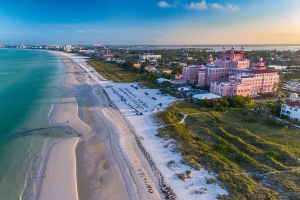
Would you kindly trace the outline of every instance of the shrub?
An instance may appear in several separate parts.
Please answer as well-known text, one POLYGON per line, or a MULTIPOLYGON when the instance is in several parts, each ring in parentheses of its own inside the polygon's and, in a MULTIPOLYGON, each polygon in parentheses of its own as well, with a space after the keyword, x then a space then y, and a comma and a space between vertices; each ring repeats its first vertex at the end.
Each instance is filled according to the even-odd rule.
POLYGON ((255 123, 258 121, 254 118, 252 117, 248 117, 243 120, 246 122, 251 123, 255 123))
POLYGON ((184 156, 189 156, 191 154, 187 151, 185 151, 181 154, 184 156))
POLYGON ((203 191, 199 190, 195 190, 195 193, 198 194, 207 194, 203 191))
POLYGON ((228 154, 230 149, 230 147, 228 145, 224 144, 219 144, 215 146, 215 148, 219 153, 224 154, 228 154))
POLYGON ((185 174, 177 174, 178 178, 179 178, 184 181, 186 178, 185 174))
POLYGON ((220 107, 217 109, 216 110, 223 112, 227 111, 229 109, 226 107, 220 107))
POLYGON ((280 153, 273 151, 269 151, 265 153, 270 157, 271 158, 272 158, 277 161, 282 161, 282 155, 280 153))
POLYGON ((190 170, 188 170, 186 171, 187 177, 189 177, 190 179, 192 172, 190 170))
POLYGON ((191 137, 194 139, 192 140, 199 141, 204 141, 204 139, 203 138, 199 136, 191 137))
POLYGON ((200 170, 201 170, 201 165, 197 163, 195 163, 195 169, 200 170))
POLYGON ((169 167, 173 164, 175 164, 175 161, 174 160, 170 160, 167 164, 168 168, 169 167))
POLYGON ((212 184, 216 183, 216 179, 212 178, 206 180, 206 184, 212 184))

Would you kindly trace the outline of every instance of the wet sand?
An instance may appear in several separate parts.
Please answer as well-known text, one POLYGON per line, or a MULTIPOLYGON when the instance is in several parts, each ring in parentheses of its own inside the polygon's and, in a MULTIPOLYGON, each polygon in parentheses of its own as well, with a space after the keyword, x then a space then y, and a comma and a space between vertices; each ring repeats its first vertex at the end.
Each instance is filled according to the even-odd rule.
POLYGON ((65 80, 64 91, 61 96, 54 118, 55 123, 65 126, 77 133, 79 137, 72 137, 59 142, 53 146, 48 157, 43 173, 48 173, 41 181, 41 190, 38 194, 37 199, 120 199, 161 199, 161 195, 156 180, 148 162, 144 157, 128 127, 127 122, 123 120, 118 110, 112 107, 107 97, 100 86, 94 82, 80 66, 70 59, 60 55, 65 67, 65 80), (149 184, 151 188, 151 192, 149 192, 149 184))

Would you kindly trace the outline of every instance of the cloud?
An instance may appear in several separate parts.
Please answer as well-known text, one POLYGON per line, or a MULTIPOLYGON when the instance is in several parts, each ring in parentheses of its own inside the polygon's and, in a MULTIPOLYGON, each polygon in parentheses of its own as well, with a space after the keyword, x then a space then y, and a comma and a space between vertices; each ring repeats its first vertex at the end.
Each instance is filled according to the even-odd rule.
POLYGON ((189 4, 185 6, 185 8, 190 9, 199 10, 203 10, 207 9, 207 5, 205 0, 200 1, 202 2, 195 2, 197 3, 192 2, 189 4))
POLYGON ((75 32, 81 33, 85 33, 85 31, 83 30, 78 30, 75 32))
POLYGON ((227 6, 225 6, 215 3, 211 4, 210 3, 211 8, 215 10, 219 10, 230 11, 238 11, 240 8, 236 5, 231 4, 227 4, 227 6))
POLYGON ((202 0, 199 2, 192 2, 188 4, 185 4, 183 3, 179 0, 175 0, 172 4, 168 3, 165 1, 160 1, 157 5, 161 8, 171 8, 182 7, 186 9, 202 11, 208 9, 208 4, 209 6, 209 8, 214 10, 233 11, 237 11, 241 9, 236 5, 231 4, 223 5, 216 3, 207 4, 206 1, 207 0, 202 0))
POLYGON ((169 8, 173 7, 173 6, 169 4, 165 1, 160 1, 158 4, 159 7, 164 8, 169 8))

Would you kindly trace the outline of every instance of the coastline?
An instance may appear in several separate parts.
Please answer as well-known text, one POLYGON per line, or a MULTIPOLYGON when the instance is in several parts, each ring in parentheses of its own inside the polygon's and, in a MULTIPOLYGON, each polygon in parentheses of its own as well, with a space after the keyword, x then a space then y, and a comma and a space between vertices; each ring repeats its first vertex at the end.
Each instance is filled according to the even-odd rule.
MULTIPOLYGON (((216 175, 202 168, 198 171, 193 168, 182 163, 182 156, 174 152, 175 145, 173 141, 169 140, 164 140, 156 136, 158 129, 162 126, 155 122, 154 115, 159 111, 166 109, 172 103, 177 100, 173 97, 161 95, 158 89, 145 89, 141 88, 135 83, 119 83, 108 81, 92 67, 87 64, 84 59, 74 59, 104 90, 111 102, 110 103, 117 110, 127 123, 131 133, 130 134, 135 136, 136 142, 146 158, 148 163, 146 165, 150 166, 156 177, 156 182, 163 194, 163 198, 170 199, 217 199, 217 196, 227 194, 226 190, 220 186, 218 182, 214 184, 207 184, 207 179, 216 178, 216 175), (186 173, 191 170, 192 175, 184 181, 179 178, 178 174, 186 173), (170 167, 168 163, 172 160, 176 163, 170 167), (143 113, 142 115, 137 113, 143 113)), ((120 141, 126 152, 130 152, 130 149, 126 149, 126 145, 122 144, 125 139, 121 137, 120 141)), ((125 127, 119 127, 121 133, 125 127)))
MULTIPOLYGON (((53 111, 52 120, 53 124, 66 127, 71 130, 72 133, 76 133, 75 137, 70 137, 57 142, 48 148, 48 152, 45 153, 45 163, 43 163, 42 169, 39 175, 40 179, 37 188, 36 199, 78 199, 77 189, 76 168, 76 158, 75 151, 77 144, 80 139, 78 136, 87 134, 92 129, 80 120, 77 114, 78 112, 78 106, 75 96, 77 92, 76 88, 79 84, 74 75, 76 70, 65 63, 62 64, 65 70, 63 85, 64 90, 58 99, 56 107, 53 111)), ((63 62, 62 58, 60 58, 63 62)))
POLYGON ((72 137, 58 142, 51 150, 46 164, 44 173, 51 172, 55 174, 52 178, 50 173, 42 179, 45 180, 40 183, 41 187, 39 199, 46 199, 54 195, 59 199, 65 195, 63 199, 169 199, 216 199, 217 194, 227 194, 218 184, 207 185, 205 180, 216 176, 203 169, 197 171, 181 163, 181 156, 173 153, 174 144, 170 141, 163 141, 155 135, 159 127, 153 120, 153 115, 159 110, 162 110, 177 99, 167 96, 157 95, 158 90, 152 89, 133 89, 131 85, 135 83, 116 83, 109 81, 104 81, 103 77, 85 63, 85 58, 61 52, 52 52, 62 59, 66 68, 65 81, 65 90, 62 94, 54 118, 55 123, 65 126, 77 133, 79 137, 72 137), (137 108, 144 115, 136 115, 120 97, 117 93, 127 94, 123 91, 131 91, 132 95, 128 92, 126 98, 135 102, 143 100, 150 107, 137 108), (177 174, 186 172, 188 170, 192 171, 192 177, 184 181, 178 179, 177 174), (72 180, 66 183, 67 190, 61 190, 60 183, 67 179, 72 180), (171 159, 175 161, 177 165, 171 168, 166 165, 171 159), (200 196, 193 192, 202 188, 204 193, 200 196), (54 173, 58 170, 65 170, 72 169, 65 173, 54 173), (64 161, 63 156, 70 157, 70 162, 64 161), (157 97, 157 101, 152 99, 153 95, 157 97), (157 103, 164 103, 158 108, 157 103), (56 151, 65 152, 60 154, 55 153, 56 151), (145 96, 144 92, 150 94, 145 96))
POLYGON ((45 153, 45 161, 42 166, 43 170, 40 174, 40 181, 38 182, 36 199, 77 199, 81 196, 81 199, 161 199, 161 195, 156 183, 152 180, 154 176, 149 166, 146 170, 143 166, 148 165, 131 135, 126 144, 135 149, 133 153, 129 154, 123 150, 120 144, 120 133, 117 126, 125 124, 117 113, 113 113, 111 106, 101 87, 92 80, 88 78, 88 74, 76 63, 70 59, 58 53, 50 52, 57 55, 62 61, 65 67, 64 90, 59 99, 57 107, 53 112, 54 118, 54 124, 60 125, 69 128, 74 133, 76 137, 64 139, 49 147, 50 151, 45 153), (149 184, 145 184, 144 178, 140 177, 134 167, 134 163, 128 156, 133 156, 147 176, 149 184), (107 117, 108 115, 117 117, 117 123, 114 119, 107 117), (151 183, 151 193, 147 187, 151 183))

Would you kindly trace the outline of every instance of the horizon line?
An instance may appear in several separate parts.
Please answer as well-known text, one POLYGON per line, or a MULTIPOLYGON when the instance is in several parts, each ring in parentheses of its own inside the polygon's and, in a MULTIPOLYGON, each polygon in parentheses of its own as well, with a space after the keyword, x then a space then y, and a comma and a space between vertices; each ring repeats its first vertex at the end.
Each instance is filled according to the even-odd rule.
MULTIPOLYGON (((109 46, 236 46, 234 45, 239 46, 300 46, 300 43, 293 43, 287 44, 289 43, 283 44, 265 44, 261 43, 251 44, 247 44, 235 43, 237 44, 231 43, 227 43, 229 44, 102 44, 100 45, 109 46)), ((93 44, 71 44, 65 43, 67 44, 3 44, 0 46, 15 46, 19 45, 38 46, 45 46, 50 45, 48 46, 55 45, 72 45, 76 46, 80 45, 93 46, 97 43, 93 44)))

